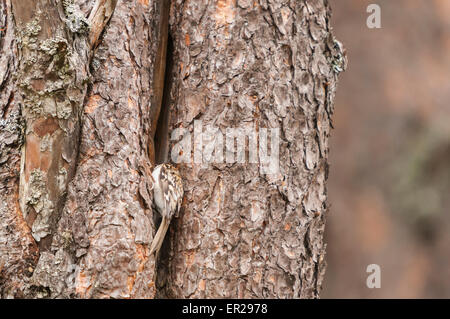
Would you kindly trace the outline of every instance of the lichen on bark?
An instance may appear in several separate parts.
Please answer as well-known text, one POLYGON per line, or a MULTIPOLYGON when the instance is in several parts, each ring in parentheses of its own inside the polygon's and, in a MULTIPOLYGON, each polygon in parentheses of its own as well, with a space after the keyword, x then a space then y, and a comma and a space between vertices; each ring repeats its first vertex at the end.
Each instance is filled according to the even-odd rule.
MULTIPOLYGON (((86 89, 80 74, 87 78, 87 71, 83 71, 80 65, 75 66, 73 62, 80 59, 73 57, 80 54, 71 46, 71 41, 63 36, 66 31, 64 22, 60 21, 49 27, 42 22, 43 13, 38 6, 30 22, 18 20, 18 26, 17 30, 19 47, 22 57, 16 77, 23 114, 26 124, 25 141, 22 160, 23 164, 21 178, 21 206, 24 216, 32 230, 33 237, 38 241, 51 234, 60 213, 61 207, 66 190, 67 178, 61 180, 59 173, 63 169, 69 177, 73 174, 76 154, 76 146, 78 142, 80 114, 86 89), (39 178, 39 190, 35 187, 39 178), (63 160, 62 152, 67 153, 63 160)), ((55 11, 53 18, 60 19, 55 11)))

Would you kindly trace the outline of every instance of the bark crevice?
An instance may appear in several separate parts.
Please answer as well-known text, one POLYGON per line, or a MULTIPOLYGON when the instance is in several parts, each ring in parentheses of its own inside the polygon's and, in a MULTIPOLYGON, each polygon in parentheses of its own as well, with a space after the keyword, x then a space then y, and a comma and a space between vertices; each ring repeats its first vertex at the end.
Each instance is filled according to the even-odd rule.
MULTIPOLYGON (((154 84, 153 82, 154 94, 152 108, 154 118, 150 118, 155 126, 150 137, 153 141, 152 147, 154 147, 153 151, 154 159, 149 159, 154 160, 153 164, 156 165, 170 161, 169 156, 169 138, 171 91, 174 77, 173 72, 173 59, 174 51, 173 40, 169 28, 169 21, 170 1, 161 1, 159 8, 161 16, 158 27, 159 39, 156 61, 154 68, 154 84)), ((168 258, 168 251, 170 248, 167 242, 168 235, 156 257, 155 268, 156 298, 162 298, 162 288, 165 277, 164 271, 160 271, 160 269, 165 269, 168 258)), ((153 219, 156 231, 161 223, 161 216, 158 214, 153 214, 153 219)))
POLYGON ((155 165, 167 162, 169 159, 169 133, 170 111, 170 92, 172 85, 172 81, 173 77, 172 73, 173 67, 173 44, 171 36, 169 34, 167 44, 167 52, 166 57, 164 83, 160 114, 159 115, 154 139, 155 151, 155 165))
POLYGON ((164 152, 161 152, 161 147, 167 144, 164 140, 165 124, 167 124, 167 115, 168 115, 163 107, 168 106, 164 99, 165 88, 168 81, 166 74, 167 74, 167 57, 169 42, 169 24, 170 0, 162 0, 157 2, 156 9, 156 14, 159 18, 156 22, 156 31, 158 42, 156 54, 153 71, 153 81, 152 85, 153 93, 150 111, 151 131, 149 141, 149 150, 148 148, 149 157, 153 165, 157 162, 164 159, 164 152))

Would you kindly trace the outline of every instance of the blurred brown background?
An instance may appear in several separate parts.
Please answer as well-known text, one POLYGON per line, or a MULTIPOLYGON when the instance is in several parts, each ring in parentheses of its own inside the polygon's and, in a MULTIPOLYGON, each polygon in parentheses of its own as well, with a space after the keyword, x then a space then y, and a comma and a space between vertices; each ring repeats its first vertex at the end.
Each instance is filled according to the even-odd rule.
POLYGON ((450 298, 450 142, 450 0, 371 0, 332 0, 331 4, 333 9, 332 23, 336 37, 346 46, 349 63, 347 71, 341 75, 337 96, 332 136, 329 199, 331 206, 326 232, 328 266, 322 298, 450 298), (369 289, 366 285, 366 266, 373 263, 381 266, 381 289, 369 289), (366 25, 367 5, 375 3, 381 6, 381 29, 369 29, 366 25))

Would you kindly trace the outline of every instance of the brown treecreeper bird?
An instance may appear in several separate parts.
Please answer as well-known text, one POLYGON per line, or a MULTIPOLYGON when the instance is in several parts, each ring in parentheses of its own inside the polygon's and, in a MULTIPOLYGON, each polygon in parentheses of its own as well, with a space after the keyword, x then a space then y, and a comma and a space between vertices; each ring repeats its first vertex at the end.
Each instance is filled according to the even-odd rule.
POLYGON ((182 200, 184 194, 181 176, 177 168, 176 168, 170 164, 165 163, 156 166, 152 174, 154 181, 154 206, 162 217, 162 220, 158 230, 152 242, 150 249, 150 255, 154 252, 158 253, 160 249, 173 216, 178 215, 181 206, 182 200))

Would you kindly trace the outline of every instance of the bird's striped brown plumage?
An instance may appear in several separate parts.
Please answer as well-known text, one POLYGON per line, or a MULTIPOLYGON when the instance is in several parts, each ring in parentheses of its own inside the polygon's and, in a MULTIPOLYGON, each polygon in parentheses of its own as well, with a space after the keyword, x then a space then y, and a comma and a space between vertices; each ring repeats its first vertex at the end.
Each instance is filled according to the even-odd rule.
POLYGON ((180 209, 184 192, 183 189, 182 180, 179 171, 172 165, 166 163, 156 166, 152 174, 154 181, 154 206, 161 215, 162 216, 162 220, 158 230, 152 242, 150 250, 151 255, 154 251, 158 252, 162 244, 172 218, 177 215, 180 209))

